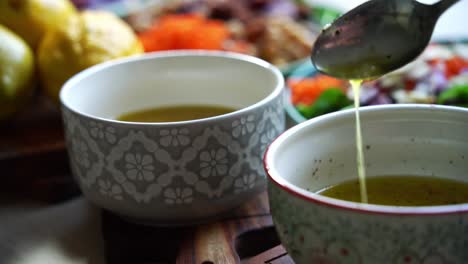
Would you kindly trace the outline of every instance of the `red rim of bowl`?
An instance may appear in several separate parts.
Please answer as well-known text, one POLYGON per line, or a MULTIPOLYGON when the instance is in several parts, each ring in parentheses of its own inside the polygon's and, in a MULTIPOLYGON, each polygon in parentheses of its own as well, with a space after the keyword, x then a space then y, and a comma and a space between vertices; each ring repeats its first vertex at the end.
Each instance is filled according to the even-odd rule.
MULTIPOLYGON (((272 165, 275 154, 284 141, 306 127, 319 122, 323 122, 337 117, 354 113, 354 109, 350 109, 324 115, 307 121, 297 125, 284 132, 273 141, 268 147, 265 153, 263 161, 264 168, 270 181, 285 191, 300 199, 320 205, 340 209, 357 213, 400 216, 438 215, 448 215, 468 213, 468 203, 453 205, 431 206, 422 206, 418 207, 412 206, 390 206, 358 203, 329 198, 316 193, 310 192, 291 183, 280 176, 274 165, 272 165)), ((409 104, 407 105, 384 105, 364 107, 360 111, 365 112, 369 111, 395 109, 438 109, 448 111, 458 111, 467 114, 468 110, 457 107, 434 105, 423 105, 409 104)))

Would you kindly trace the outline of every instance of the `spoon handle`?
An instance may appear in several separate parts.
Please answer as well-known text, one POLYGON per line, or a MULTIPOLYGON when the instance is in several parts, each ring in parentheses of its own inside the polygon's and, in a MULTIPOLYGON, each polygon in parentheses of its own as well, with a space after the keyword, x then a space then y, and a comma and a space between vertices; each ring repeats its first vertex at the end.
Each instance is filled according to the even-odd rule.
POLYGON ((438 14, 440 15, 444 12, 454 4, 460 0, 442 0, 435 4, 434 3, 434 7, 438 10, 438 14))

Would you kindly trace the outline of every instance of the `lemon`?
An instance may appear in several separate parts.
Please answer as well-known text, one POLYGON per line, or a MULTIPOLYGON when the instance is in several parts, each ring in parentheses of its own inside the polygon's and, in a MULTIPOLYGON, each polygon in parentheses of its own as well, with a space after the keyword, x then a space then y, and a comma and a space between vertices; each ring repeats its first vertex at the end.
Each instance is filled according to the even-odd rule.
POLYGON ((37 56, 41 85, 46 94, 58 103, 59 91, 64 83, 75 74, 89 67, 99 63, 121 57, 142 53, 143 49, 142 45, 133 31, 126 23, 112 13, 101 11, 85 11, 70 20, 66 28, 58 31, 49 31, 39 45, 37 56))
POLYGON ((34 58, 32 50, 29 47, 21 38, 5 27, 0 24, 0 120, 6 119, 21 108, 30 97, 34 90, 34 58))
POLYGON ((73 4, 68 0, 0 0, 0 23, 8 27, 22 38, 34 49, 36 48, 39 42, 45 33, 50 30, 54 30, 66 23, 70 16, 76 15, 77 12, 73 4))

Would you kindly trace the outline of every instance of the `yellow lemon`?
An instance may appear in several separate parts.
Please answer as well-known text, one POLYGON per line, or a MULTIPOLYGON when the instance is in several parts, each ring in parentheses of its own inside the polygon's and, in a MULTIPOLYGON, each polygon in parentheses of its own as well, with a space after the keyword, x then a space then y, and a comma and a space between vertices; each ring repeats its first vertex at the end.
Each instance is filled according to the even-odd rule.
POLYGON ((0 24, 0 120, 9 117, 15 112, 21 108, 30 97, 34 90, 34 58, 32 50, 29 47, 21 38, 5 27, 0 24))
POLYGON ((34 49, 36 48, 43 35, 50 30, 54 30, 66 23, 70 16, 74 16, 77 12, 73 4, 68 0, 0 0, 0 23, 8 27, 22 38, 34 49))
POLYGON ((142 45, 133 31, 126 23, 112 13, 101 11, 84 11, 78 16, 70 20, 65 29, 57 31, 49 31, 41 42, 38 49, 38 65, 42 88, 44 89, 45 93, 58 102, 59 91, 64 83, 75 74, 89 67, 99 63, 121 57, 142 53, 143 49, 142 45))

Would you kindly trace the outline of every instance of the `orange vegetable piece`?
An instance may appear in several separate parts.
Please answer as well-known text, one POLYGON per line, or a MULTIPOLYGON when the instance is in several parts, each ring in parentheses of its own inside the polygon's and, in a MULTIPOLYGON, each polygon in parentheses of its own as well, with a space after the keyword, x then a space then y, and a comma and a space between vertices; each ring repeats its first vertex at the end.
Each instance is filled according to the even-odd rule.
POLYGON ((468 66, 468 60, 466 60, 460 57, 454 57, 446 61, 446 69, 445 73, 447 78, 449 79, 459 74, 463 68, 467 68, 468 66))
POLYGON ((324 91, 331 88, 339 88, 345 91, 347 86, 347 82, 324 75, 318 75, 313 77, 301 79, 288 79, 288 85, 291 91, 291 100, 294 105, 301 104, 309 105, 313 103, 320 95, 324 91))
POLYGON ((144 32, 138 35, 144 47, 146 52, 153 51, 179 49, 203 49, 218 50, 222 49, 224 42, 230 38, 230 32, 226 25, 221 20, 210 20, 195 14, 177 14, 173 15, 165 15, 155 22, 151 28, 144 32))

